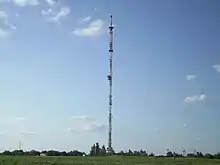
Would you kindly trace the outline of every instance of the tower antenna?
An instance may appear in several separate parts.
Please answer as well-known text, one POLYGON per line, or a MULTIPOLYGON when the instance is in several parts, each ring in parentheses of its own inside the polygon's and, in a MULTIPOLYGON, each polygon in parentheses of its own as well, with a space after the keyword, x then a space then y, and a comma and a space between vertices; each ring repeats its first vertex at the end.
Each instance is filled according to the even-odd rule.
POLYGON ((108 154, 112 155, 114 151, 112 147, 112 64, 113 48, 113 30, 114 28, 112 22, 112 15, 110 15, 110 19, 109 32, 109 75, 107 76, 109 83, 109 113, 108 111, 109 115, 109 123, 108 140, 108 146, 107 150, 108 154))
POLYGON ((22 148, 21 143, 21 139, 19 142, 19 150, 23 149, 22 148))

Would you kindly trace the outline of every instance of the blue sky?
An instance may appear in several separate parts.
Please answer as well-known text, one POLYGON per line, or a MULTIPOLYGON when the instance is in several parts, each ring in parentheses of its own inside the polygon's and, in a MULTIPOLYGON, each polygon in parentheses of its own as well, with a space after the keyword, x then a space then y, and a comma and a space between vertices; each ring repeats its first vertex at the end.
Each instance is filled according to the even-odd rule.
POLYGON ((219 1, 197 0, 178 1, 174 0, 121 1, 85 0, 64 1, 42 0, 0 0, 0 103, 1 114, 0 125, 0 149, 17 149, 21 140, 23 149, 52 149, 67 150, 76 149, 88 151, 92 143, 107 144, 108 100, 108 82, 106 78, 108 71, 108 28, 109 14, 113 14, 113 19, 115 26, 114 36, 113 83, 113 146, 117 151, 123 149, 144 149, 158 153, 165 153, 167 148, 179 152, 184 148, 189 152, 195 149, 204 152, 220 152, 219 133, 220 122, 219 118, 220 112, 220 46, 220 22, 219 1))

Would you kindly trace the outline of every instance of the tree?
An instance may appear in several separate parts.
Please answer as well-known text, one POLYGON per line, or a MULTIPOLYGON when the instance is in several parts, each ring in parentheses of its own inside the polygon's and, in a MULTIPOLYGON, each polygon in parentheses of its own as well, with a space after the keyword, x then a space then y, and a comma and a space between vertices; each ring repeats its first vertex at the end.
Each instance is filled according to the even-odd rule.
POLYGON ((96 154, 96 148, 95 144, 91 147, 90 154, 91 156, 95 156, 96 154))
POLYGON ((186 150, 184 148, 182 151, 184 158, 186 155, 186 150))
POLYGON ((138 151, 134 151, 133 154, 135 156, 139 156, 140 154, 140 152, 138 151))
POLYGON ((140 154, 140 156, 147 156, 146 151, 145 151, 141 149, 139 152, 140 154))
POLYGON ((16 156, 20 156, 25 154, 24 153, 23 150, 14 150, 13 152, 12 150, 12 155, 16 156))
POLYGON ((5 155, 8 156, 13 154, 9 151, 7 150, 3 152, 2 155, 5 155))
POLYGON ((96 143, 95 148, 95 154, 96 156, 100 155, 100 152, 101 150, 99 146, 99 143, 96 143))
POLYGON ((104 145, 103 144, 102 148, 100 148, 99 143, 94 144, 91 148, 90 153, 91 156, 100 156, 104 154, 105 156, 106 154, 106 150, 104 145))
POLYGON ((149 157, 150 155, 150 157, 154 157, 154 153, 150 153, 149 157))
POLYGON ((132 156, 133 154, 133 153, 129 148, 128 154, 127 152, 127 156, 132 156))
POLYGON ((96 143, 95 146, 95 155, 98 156, 100 155, 101 149, 99 146, 99 143, 96 143))
POLYGON ((168 151, 166 155, 168 156, 166 157, 173 157, 174 156, 172 152, 170 151, 168 151))
POLYGON ((125 156, 126 155, 124 151, 122 149, 118 154, 118 155, 125 156))
POLYGON ((105 145, 103 145, 101 151, 101 155, 104 156, 106 155, 106 150, 105 145))
POLYGON ((195 154, 193 153, 189 153, 188 152, 187 157, 195 157, 195 154))
POLYGON ((207 153, 206 155, 205 153, 205 157, 211 159, 215 157, 211 154, 207 153))
POLYGON ((197 157, 203 157, 203 153, 202 152, 198 152, 196 153, 197 157))
POLYGON ((220 159, 220 153, 218 153, 213 156, 217 159, 220 159))
POLYGON ((26 154, 24 155, 35 156, 40 156, 40 152, 38 151, 32 150, 24 153, 26 154))

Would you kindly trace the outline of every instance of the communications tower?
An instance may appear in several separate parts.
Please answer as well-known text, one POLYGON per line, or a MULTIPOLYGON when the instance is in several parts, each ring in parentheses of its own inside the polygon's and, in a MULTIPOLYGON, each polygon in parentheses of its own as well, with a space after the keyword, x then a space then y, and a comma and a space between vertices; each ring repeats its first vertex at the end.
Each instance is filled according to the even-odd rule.
POLYGON ((19 142, 19 150, 22 150, 22 145, 21 147, 22 143, 21 145, 21 139, 19 142))
POLYGON ((107 150, 108 154, 112 155, 114 151, 112 147, 112 64, 113 48, 113 30, 114 28, 112 22, 112 14, 110 17, 109 34, 109 75, 107 76, 109 83, 109 113, 108 111, 109 115, 109 122, 108 139, 108 145, 107 150))

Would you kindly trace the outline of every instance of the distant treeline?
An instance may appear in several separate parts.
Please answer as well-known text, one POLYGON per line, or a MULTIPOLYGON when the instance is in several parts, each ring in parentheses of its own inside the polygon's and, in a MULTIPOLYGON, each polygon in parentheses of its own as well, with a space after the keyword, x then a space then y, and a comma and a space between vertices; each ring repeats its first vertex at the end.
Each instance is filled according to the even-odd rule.
POLYGON ((145 151, 142 150, 138 151, 134 151, 128 150, 128 152, 121 151, 118 153, 116 153, 116 155, 127 156, 140 156, 157 157, 174 157, 172 158, 184 157, 195 158, 199 158, 220 159, 220 153, 214 154, 210 154, 208 153, 204 154, 201 152, 188 153, 184 153, 182 154, 170 151, 167 152, 166 155, 161 155, 155 156, 155 154, 153 153, 149 153, 149 154, 145 151))
MULTIPOLYGON (((108 154, 104 144, 101 148, 99 145, 99 143, 97 143, 92 146, 89 154, 75 150, 69 152, 63 151, 54 151, 56 150, 42 151, 40 152, 35 150, 29 151, 18 150, 10 151, 5 151, 1 153, 0 154, 0 155, 9 156, 107 156, 108 154)), ((220 159, 220 153, 214 154, 210 154, 208 153, 204 154, 201 152, 194 151, 193 153, 186 153, 186 151, 184 149, 182 154, 178 153, 167 150, 167 151, 166 155, 163 155, 155 156, 155 154, 151 152, 152 153, 149 153, 145 150, 133 151, 129 149, 128 151, 121 151, 117 153, 113 153, 113 155, 124 156, 133 156, 152 157, 171 157, 175 158, 180 157, 199 158, 219 159, 220 159)))
POLYGON ((72 151, 68 152, 64 151, 54 151, 56 150, 42 151, 40 152, 35 150, 27 151, 20 150, 8 151, 7 150, 1 153, 0 154, 0 155, 7 156, 81 156, 85 155, 85 153, 77 151, 77 150, 72 151))

